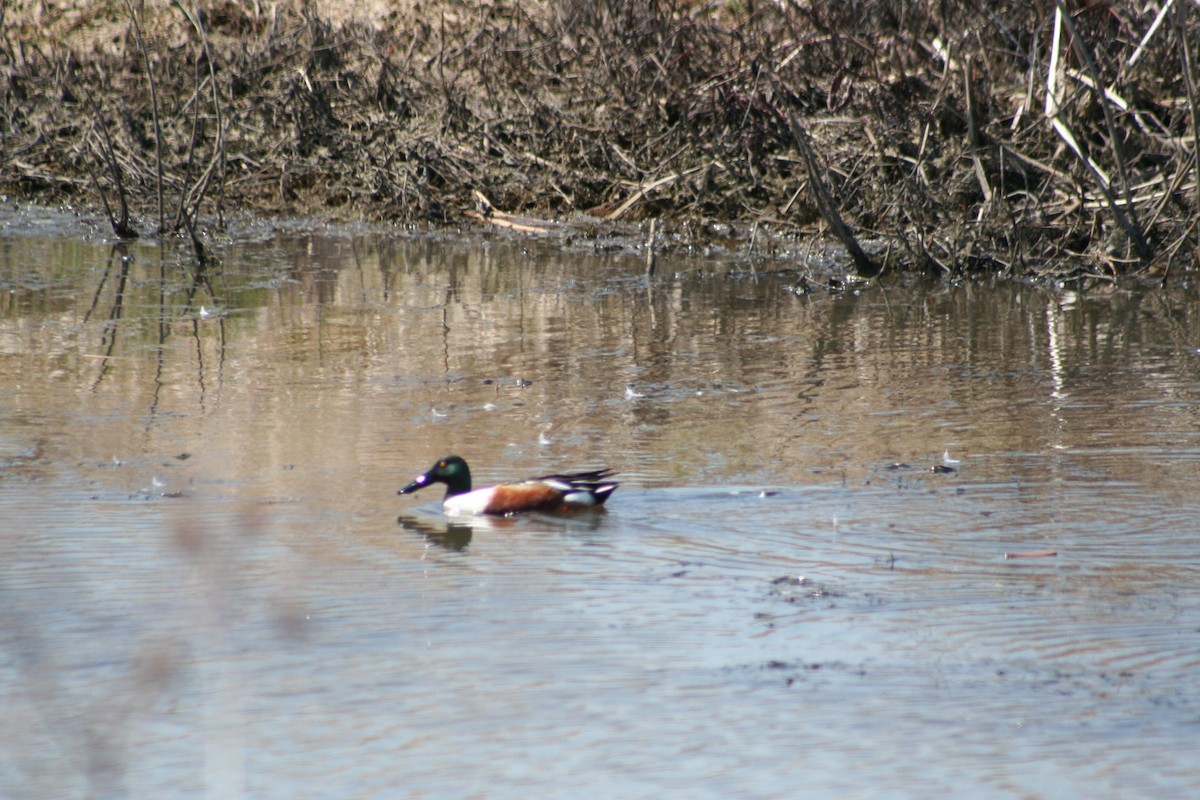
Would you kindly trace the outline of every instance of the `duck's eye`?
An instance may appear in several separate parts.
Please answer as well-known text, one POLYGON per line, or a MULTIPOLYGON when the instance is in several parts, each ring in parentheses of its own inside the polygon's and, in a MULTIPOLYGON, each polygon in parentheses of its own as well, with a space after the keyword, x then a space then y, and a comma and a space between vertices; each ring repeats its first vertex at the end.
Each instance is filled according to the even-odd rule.
POLYGON ((447 461, 443 460, 439 462, 439 468, 443 468, 447 466, 447 461))

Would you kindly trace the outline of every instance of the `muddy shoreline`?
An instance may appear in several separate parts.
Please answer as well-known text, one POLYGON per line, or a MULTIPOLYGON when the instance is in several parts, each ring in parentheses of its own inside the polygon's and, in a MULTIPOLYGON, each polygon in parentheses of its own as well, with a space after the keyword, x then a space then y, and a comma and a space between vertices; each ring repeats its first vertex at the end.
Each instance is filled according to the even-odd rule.
POLYGON ((663 242, 688 245, 730 235, 802 242, 839 238, 849 251, 864 242, 858 272, 893 268, 956 275, 1115 279, 1127 275, 1169 276, 1196 267, 1200 201, 1195 74, 1200 15, 1187 3, 1167 14, 1120 4, 1069 4, 1065 15, 1010 3, 977 8, 918 2, 884 10, 866 3, 706 5, 690 2, 313 4, 168 6, 18 2, 0 17, 1 192, 22 200, 103 207, 119 236, 187 230, 198 243, 230 213, 323 217, 437 226, 482 225, 554 234, 550 221, 576 221, 587 236, 613 231, 640 241, 653 220, 663 242))

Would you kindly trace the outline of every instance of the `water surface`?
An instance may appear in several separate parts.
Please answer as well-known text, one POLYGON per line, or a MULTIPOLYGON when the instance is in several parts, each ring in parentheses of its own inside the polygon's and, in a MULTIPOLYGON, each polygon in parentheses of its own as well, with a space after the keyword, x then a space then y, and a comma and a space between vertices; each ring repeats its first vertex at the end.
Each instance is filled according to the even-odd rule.
POLYGON ((727 253, 665 254, 649 282, 641 255, 593 241, 547 243, 476 235, 460 239, 307 223, 241 224, 210 244, 220 263, 198 272, 181 242, 112 244, 94 221, 26 208, 0 212, 0 600, 0 688, 4 701, 0 793, 7 797, 733 797, 835 796, 852 797, 1190 797, 1200 792, 1200 503, 1200 313, 1194 290, 1089 289, 888 280, 855 292, 797 294, 791 264, 741 261, 727 253), (434 491, 398 498, 395 489, 448 452, 467 457, 479 484, 561 469, 614 466, 625 481, 603 514, 467 522, 443 518, 434 491))

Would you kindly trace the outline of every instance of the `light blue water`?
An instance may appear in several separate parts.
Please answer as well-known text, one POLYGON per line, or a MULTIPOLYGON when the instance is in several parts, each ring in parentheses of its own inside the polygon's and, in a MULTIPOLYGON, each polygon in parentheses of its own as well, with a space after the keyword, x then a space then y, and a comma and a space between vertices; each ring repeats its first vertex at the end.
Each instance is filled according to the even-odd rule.
POLYGON ((91 227, 26 210, 0 238, 0 591, 1 795, 15 797, 793 797, 1188 797, 1200 792, 1200 505, 1196 499, 1199 306, 1186 290, 1089 292, 885 283, 856 296, 797 297, 783 290, 791 276, 731 271, 710 259, 668 261, 647 291, 636 256, 590 255, 519 241, 404 239, 390 232, 250 227, 214 244, 223 264, 197 282, 183 251, 138 244, 118 260, 91 227), (458 523, 442 518, 436 494, 396 497, 397 487, 449 451, 468 456, 480 483, 571 467, 616 466, 626 477, 607 514, 458 523), (120 263, 129 263, 121 303, 115 290, 120 263), (930 472, 948 456, 954 473, 930 472))

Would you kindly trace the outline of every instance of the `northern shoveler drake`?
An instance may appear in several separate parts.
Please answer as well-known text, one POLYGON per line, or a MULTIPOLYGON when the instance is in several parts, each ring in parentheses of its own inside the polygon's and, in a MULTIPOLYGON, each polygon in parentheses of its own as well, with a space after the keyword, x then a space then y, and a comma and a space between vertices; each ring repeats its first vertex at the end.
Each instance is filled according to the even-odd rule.
POLYGON ((448 456, 438 460, 431 468, 398 491, 401 495, 415 492, 434 483, 444 483, 447 487, 443 505, 446 513, 505 515, 528 511, 556 511, 601 507, 620 483, 608 479, 615 473, 610 469, 548 475, 513 483, 472 490, 470 471, 466 461, 458 456, 448 456))

